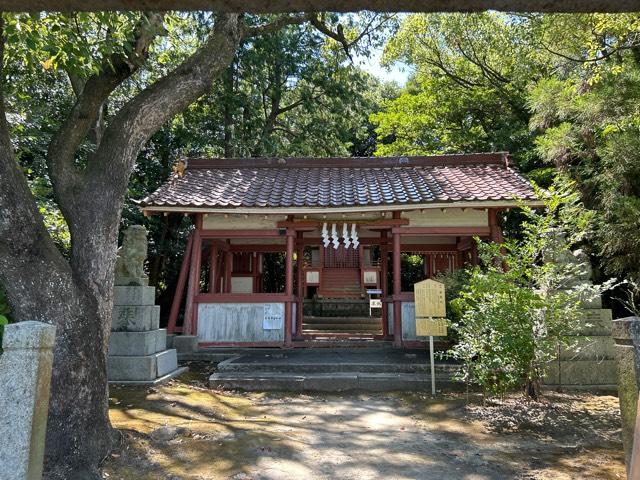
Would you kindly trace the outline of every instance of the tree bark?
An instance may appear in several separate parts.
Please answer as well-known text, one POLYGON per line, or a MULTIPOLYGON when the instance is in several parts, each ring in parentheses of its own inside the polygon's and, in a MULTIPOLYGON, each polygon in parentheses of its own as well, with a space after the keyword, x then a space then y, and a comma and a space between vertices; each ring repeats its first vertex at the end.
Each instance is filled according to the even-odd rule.
POLYGON ((5 286, 17 320, 38 320, 55 324, 57 328, 45 455, 45 477, 53 479, 98 478, 98 464, 109 452, 111 429, 108 416, 108 391, 106 362, 112 310, 113 282, 119 223, 129 179, 138 151, 156 130, 204 93, 232 60, 243 34, 240 15, 224 14, 217 18, 213 32, 202 47, 174 71, 147 88, 126 104, 104 130, 100 144, 89 157, 86 169, 80 170, 72 164, 75 151, 94 125, 105 97, 128 75, 115 69, 88 81, 93 83, 93 88, 86 87, 50 145, 48 163, 56 199, 70 228, 72 243, 69 263, 58 252, 47 232, 23 174, 13 154, 4 112, 4 101, 0 100, 0 280, 5 286))

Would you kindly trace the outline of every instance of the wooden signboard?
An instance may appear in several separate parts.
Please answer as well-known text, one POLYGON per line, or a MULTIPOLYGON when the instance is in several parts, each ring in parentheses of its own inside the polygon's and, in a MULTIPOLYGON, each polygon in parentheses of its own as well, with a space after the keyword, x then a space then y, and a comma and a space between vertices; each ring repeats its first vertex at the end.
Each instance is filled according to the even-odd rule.
POLYGON ((446 317, 445 294, 445 287, 443 283, 428 279, 414 284, 414 290, 416 318, 421 318, 438 317, 442 318, 446 317))
POLYGON ((442 318, 420 318, 416 317, 416 336, 447 336, 447 323, 446 319, 442 318))

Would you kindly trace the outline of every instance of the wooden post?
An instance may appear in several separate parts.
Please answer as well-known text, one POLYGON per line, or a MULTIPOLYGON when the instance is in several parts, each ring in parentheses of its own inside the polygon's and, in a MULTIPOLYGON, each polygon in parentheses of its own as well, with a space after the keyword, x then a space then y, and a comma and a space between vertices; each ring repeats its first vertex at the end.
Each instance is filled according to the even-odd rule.
POLYGON ((200 234, 200 231, 197 227, 193 234, 193 246, 191 255, 188 288, 183 326, 183 335, 191 335, 196 330, 195 319, 196 315, 194 302, 195 296, 199 293, 200 283, 200 273, 202 252, 201 251, 202 242, 200 234))
POLYGON ((286 270, 285 293, 287 297, 285 304, 284 345, 286 347, 291 347, 292 341, 292 303, 291 298, 293 295, 293 260, 295 233, 292 229, 288 228, 286 236, 286 270))
POLYGON ((501 243, 504 241, 502 231, 498 222, 497 216, 498 210, 493 208, 488 210, 488 221, 490 229, 490 239, 492 242, 501 243))
POLYGON ((174 333, 185 287, 189 272, 190 260, 192 252, 193 236, 193 231, 189 235, 188 240, 183 259, 173 300, 170 312, 168 324, 168 333, 174 333))
POLYGON ((214 293, 222 293, 222 279, 225 254, 219 254, 218 256, 216 270, 214 289, 214 293))
POLYGON ((213 243, 212 241, 210 249, 209 268, 210 268, 209 275, 209 293, 216 293, 215 287, 216 283, 216 278, 218 271, 218 248, 214 241, 213 243))
POLYGON ((402 346, 402 330, 401 307, 400 295, 401 293, 401 248, 400 233, 394 230, 393 235, 393 263, 393 310, 394 314, 393 319, 393 323, 394 327, 393 332, 393 343, 394 347, 398 348, 402 346))
MULTIPOLYGON (((387 230, 380 230, 380 253, 381 257, 380 288, 382 291, 382 298, 386 300, 388 293, 388 284, 387 280, 388 272, 388 251, 386 242, 387 236, 387 230)), ((383 301, 382 314, 382 327, 383 335, 385 338, 389 336, 388 308, 388 303, 383 301)))
POLYGON ((303 232, 297 232, 297 260, 296 264, 297 270, 297 280, 298 284, 297 293, 298 297, 296 317, 296 338, 302 338, 302 332, 303 310, 303 305, 305 293, 303 264, 304 260, 304 253, 303 232))
POLYGON ((231 293, 232 289, 231 288, 231 282, 233 262, 233 253, 229 250, 225 252, 225 262, 224 285, 224 293, 231 293))
POLYGON ((477 243, 473 237, 471 240, 471 262, 473 266, 477 266, 479 263, 478 251, 478 247, 477 243))

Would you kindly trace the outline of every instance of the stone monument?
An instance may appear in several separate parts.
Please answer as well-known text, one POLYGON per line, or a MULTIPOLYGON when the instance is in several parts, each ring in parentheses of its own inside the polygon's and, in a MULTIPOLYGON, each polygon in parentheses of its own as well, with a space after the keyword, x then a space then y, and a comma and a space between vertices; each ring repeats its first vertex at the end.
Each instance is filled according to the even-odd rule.
POLYGON ((143 226, 133 225, 125 231, 123 243, 118 252, 115 272, 114 303, 108 362, 108 378, 111 383, 140 384, 152 385, 162 383, 186 371, 187 367, 179 368, 177 362, 177 353, 175 349, 167 349, 167 329, 159 329, 160 307, 155 305, 155 287, 148 286, 148 278, 144 271, 144 264, 147 254, 147 232, 143 226))
MULTIPOLYGON (((611 334, 612 328, 612 310, 602 308, 602 300, 599 295, 594 297, 586 294, 581 300, 582 319, 579 326, 571 335, 575 340, 576 348, 559 350, 557 357, 551 364, 545 381, 546 385, 573 388, 594 388, 615 389, 617 372, 614 344, 611 334)), ((557 287, 564 289, 593 285, 592 281, 593 273, 588 255, 581 249, 571 251, 566 248, 554 248, 554 255, 545 256, 544 261, 569 266, 566 270, 571 273, 557 287)), ((566 247, 566 238, 562 232, 556 234, 556 241, 566 247)), ((589 288, 584 288, 583 291, 588 292, 589 288)))

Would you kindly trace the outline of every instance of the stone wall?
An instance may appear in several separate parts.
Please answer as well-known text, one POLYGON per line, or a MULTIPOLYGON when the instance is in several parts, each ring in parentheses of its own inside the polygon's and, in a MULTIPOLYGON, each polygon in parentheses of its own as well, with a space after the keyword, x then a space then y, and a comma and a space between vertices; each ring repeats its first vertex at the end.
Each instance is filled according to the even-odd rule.
POLYGON ((572 335, 572 340, 577 343, 577 349, 564 349, 559 352, 559 356, 550 364, 547 376, 545 380, 546 385, 554 387, 582 388, 591 389, 616 389, 617 381, 617 369, 613 339, 611 335, 612 323, 612 314, 610 309, 594 308, 584 308, 583 313, 582 325, 572 335))
POLYGON ((28 321, 9 325, 4 328, 3 348, 4 352, 0 356, 0 480, 39 479, 42 475, 44 448, 55 333, 55 327, 44 323, 28 321))

